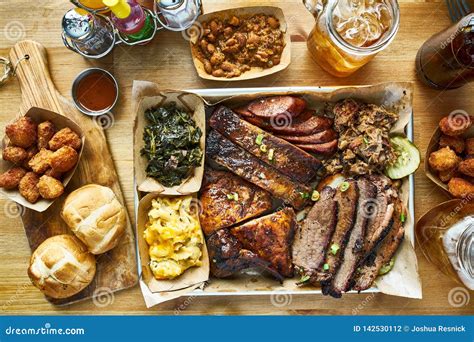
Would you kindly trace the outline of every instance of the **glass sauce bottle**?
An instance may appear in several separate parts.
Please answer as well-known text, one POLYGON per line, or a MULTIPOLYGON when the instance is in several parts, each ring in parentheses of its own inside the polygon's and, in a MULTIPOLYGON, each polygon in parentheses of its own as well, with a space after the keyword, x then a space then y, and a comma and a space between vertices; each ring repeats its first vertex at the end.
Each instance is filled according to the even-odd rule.
POLYGON ((474 80, 474 14, 470 14, 462 19, 458 23, 443 31, 434 35, 422 45, 417 54, 416 63, 416 69, 419 78, 427 85, 437 89, 452 89, 460 87, 470 81, 474 80))

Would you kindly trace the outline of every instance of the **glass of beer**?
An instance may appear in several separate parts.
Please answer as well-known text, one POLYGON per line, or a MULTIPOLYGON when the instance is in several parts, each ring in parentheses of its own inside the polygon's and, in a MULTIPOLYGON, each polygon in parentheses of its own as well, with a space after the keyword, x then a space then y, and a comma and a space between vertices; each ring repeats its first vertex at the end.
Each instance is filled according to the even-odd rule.
POLYGON ((347 77, 371 60, 379 52, 388 46, 398 31, 400 14, 397 0, 302 0, 306 7, 315 17, 316 23, 307 40, 308 49, 317 62, 324 70, 337 77, 347 77))

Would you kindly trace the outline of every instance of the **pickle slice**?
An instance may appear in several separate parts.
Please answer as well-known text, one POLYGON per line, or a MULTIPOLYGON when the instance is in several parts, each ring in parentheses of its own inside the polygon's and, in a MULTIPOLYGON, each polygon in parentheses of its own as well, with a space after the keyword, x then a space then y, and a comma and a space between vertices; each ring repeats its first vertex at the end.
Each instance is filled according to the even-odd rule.
POLYGON ((407 138, 402 135, 393 135, 390 139, 390 143, 392 147, 397 151, 398 157, 395 163, 391 164, 385 169, 385 173, 389 178, 394 179, 400 179, 413 173, 417 170, 420 164, 420 153, 417 147, 407 138))

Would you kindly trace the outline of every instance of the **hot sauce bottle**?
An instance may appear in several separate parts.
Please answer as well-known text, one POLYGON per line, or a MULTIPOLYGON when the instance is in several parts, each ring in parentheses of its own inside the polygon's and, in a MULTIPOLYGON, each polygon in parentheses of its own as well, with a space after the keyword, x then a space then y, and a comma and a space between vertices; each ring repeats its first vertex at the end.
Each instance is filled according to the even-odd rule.
POLYGON ((117 28, 126 38, 132 42, 141 41, 150 38, 154 32, 154 24, 150 14, 143 9, 135 0, 103 0, 104 4, 109 7, 112 12, 111 15, 111 19, 117 28))
POLYGON ((418 52, 416 60, 416 68, 418 76, 424 83, 434 88, 441 89, 452 89, 460 87, 474 79, 474 14, 469 14, 453 26, 433 36, 421 46, 418 52))

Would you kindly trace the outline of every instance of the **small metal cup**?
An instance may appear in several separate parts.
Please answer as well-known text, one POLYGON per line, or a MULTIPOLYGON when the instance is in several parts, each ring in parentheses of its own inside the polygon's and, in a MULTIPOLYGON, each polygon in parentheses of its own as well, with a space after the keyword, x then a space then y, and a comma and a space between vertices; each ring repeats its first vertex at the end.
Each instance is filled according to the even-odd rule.
POLYGON ((111 112, 115 105, 118 99, 119 93, 119 89, 118 84, 114 76, 109 72, 103 69, 99 68, 89 68, 84 70, 78 74, 73 82, 72 89, 72 96, 75 107, 84 114, 95 117, 103 115, 111 112), (104 77, 109 77, 113 82, 115 86, 116 92, 116 96, 114 101, 110 108, 100 111, 91 111, 83 107, 78 100, 77 95, 77 89, 79 82, 89 75, 96 72, 98 72, 104 75, 104 77))

